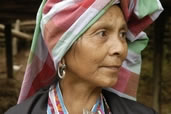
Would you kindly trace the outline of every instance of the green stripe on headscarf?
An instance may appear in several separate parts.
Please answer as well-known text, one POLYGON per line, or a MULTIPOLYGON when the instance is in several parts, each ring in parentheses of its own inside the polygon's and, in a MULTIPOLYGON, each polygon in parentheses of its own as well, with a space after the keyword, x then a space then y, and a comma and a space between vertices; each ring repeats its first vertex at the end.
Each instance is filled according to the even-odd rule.
POLYGON ((158 3, 157 0, 139 0, 137 1, 138 3, 138 7, 137 5, 138 9, 137 8, 138 12, 138 17, 141 18, 145 17, 147 15, 151 14, 157 10, 158 9, 159 9, 158 3))
POLYGON ((141 54, 141 52, 147 45, 149 40, 147 36, 146 38, 136 40, 133 42, 129 42, 128 40, 128 48, 134 52, 138 54, 141 54))
POLYGON ((36 25, 33 38, 32 43, 30 54, 28 60, 28 64, 30 64, 31 63, 34 56, 37 44, 38 39, 40 34, 40 24, 42 17, 42 11, 44 4, 45 6, 46 0, 43 0, 39 8, 36 21, 36 25))

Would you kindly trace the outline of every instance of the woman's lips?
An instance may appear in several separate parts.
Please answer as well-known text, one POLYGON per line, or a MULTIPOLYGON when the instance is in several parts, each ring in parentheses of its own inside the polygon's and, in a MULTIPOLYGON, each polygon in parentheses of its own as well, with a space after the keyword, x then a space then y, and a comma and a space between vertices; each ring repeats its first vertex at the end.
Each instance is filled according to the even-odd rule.
POLYGON ((110 70, 114 72, 118 72, 121 66, 119 65, 116 65, 112 66, 100 66, 103 68, 110 70))

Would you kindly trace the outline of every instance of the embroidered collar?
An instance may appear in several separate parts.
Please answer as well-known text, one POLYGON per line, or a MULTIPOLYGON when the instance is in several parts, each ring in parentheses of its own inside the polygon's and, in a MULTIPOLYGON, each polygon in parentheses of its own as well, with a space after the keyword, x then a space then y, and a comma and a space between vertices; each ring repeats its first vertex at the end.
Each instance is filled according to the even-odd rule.
MULTIPOLYGON (((52 85, 49 90, 48 104, 47 109, 47 114, 69 114, 69 112, 68 112, 66 107, 65 106, 64 101, 63 103, 63 98, 62 93, 58 82, 56 85, 52 85)), ((91 111, 92 114, 105 114, 104 108, 104 104, 103 101, 105 102, 105 106, 107 102, 106 101, 102 94, 101 95, 99 99, 98 98, 96 103, 93 107, 91 111)), ((85 109, 83 110, 87 112, 87 110, 85 109)), ((107 106, 108 108, 108 105, 107 106)))

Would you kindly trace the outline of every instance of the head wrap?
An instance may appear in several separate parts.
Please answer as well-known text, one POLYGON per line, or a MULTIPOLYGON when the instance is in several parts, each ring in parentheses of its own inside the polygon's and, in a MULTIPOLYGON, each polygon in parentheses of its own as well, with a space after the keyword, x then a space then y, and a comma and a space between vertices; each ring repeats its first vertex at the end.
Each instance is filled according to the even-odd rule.
POLYGON ((76 40, 91 26, 106 12, 109 7, 120 2, 120 5, 128 25, 129 30, 127 36, 128 40, 128 54, 126 59, 123 63, 122 67, 120 70, 119 76, 117 84, 110 88, 105 88, 108 90, 114 92, 119 95, 126 98, 130 99, 135 100, 141 66, 141 52, 145 47, 147 45, 148 39, 145 33, 141 32, 156 19, 162 11, 163 9, 159 1, 160 0, 47 0, 43 0, 41 5, 37 14, 36 26, 31 49, 27 66, 18 102, 19 103, 31 96, 41 88, 51 83, 55 76, 57 70, 58 64, 61 59, 76 40))

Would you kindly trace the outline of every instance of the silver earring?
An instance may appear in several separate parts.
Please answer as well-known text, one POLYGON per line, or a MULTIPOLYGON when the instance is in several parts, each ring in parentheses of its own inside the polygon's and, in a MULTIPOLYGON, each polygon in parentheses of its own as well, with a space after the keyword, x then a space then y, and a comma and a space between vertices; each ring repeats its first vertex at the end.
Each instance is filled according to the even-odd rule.
POLYGON ((63 79, 65 75, 65 71, 66 65, 64 64, 61 65, 63 66, 59 66, 58 69, 58 74, 59 78, 63 79))

